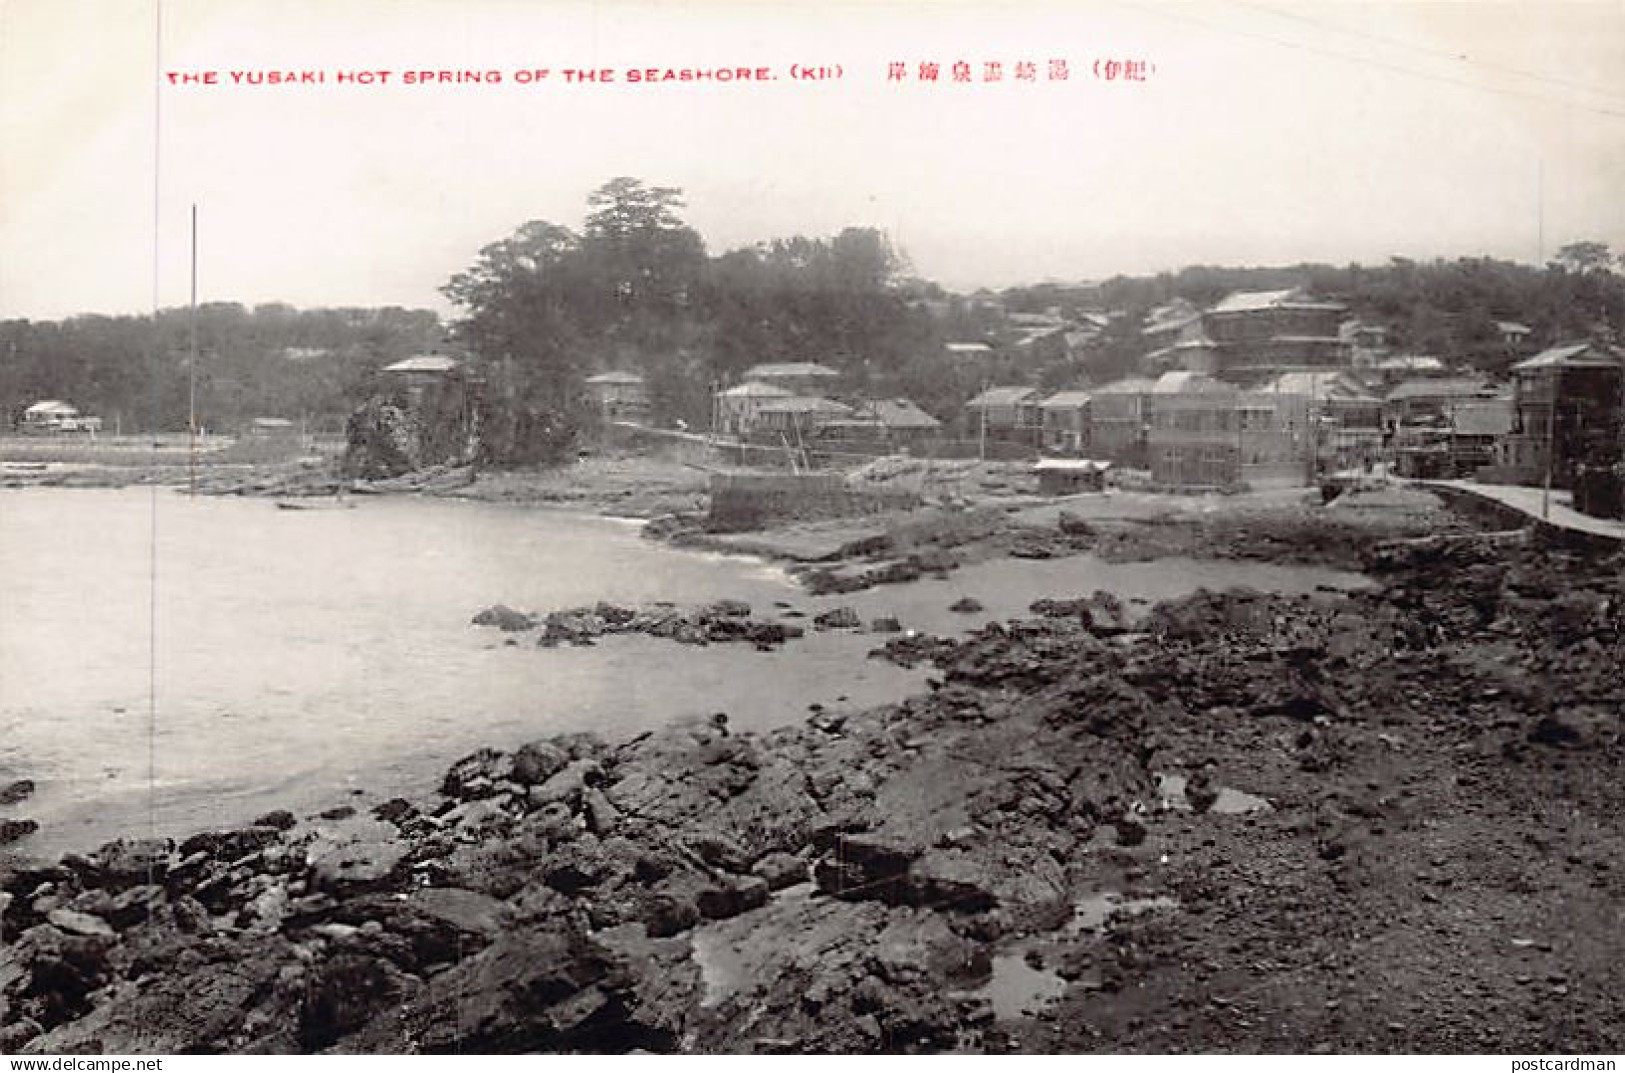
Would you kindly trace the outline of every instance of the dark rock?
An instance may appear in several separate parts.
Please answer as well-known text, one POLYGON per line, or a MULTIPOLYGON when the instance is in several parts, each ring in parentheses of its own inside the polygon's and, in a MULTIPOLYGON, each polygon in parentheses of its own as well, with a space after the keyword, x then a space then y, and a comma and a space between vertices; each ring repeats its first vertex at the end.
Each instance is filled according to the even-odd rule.
POLYGON ((407 842, 395 837, 394 828, 384 824, 358 822, 350 827, 319 836, 307 850, 312 886, 325 890, 364 890, 388 884, 397 876, 410 848, 407 842))
POLYGON ((20 779, 0 788, 0 805, 8 805, 15 804, 29 797, 35 790, 35 783, 28 779, 20 779))
POLYGON ((88 858, 90 874, 86 876, 86 883, 116 889, 159 881, 163 879, 172 860, 173 844, 169 839, 138 839, 134 840, 120 840, 104 845, 88 858))
POLYGON ((1058 527, 1061 533, 1071 537, 1094 537, 1097 533, 1096 528, 1088 522, 1067 511, 1061 510, 1058 516, 1058 527))
POLYGON ((842 606, 821 613, 815 616, 814 625, 824 628, 860 628, 862 624, 857 612, 850 607, 842 606))
POLYGON ((298 1033, 300 1046, 307 1052, 321 1050, 399 1007, 403 989, 399 973, 385 961, 364 954, 342 953, 317 964, 307 977, 298 1010, 298 1033))
POLYGON ((493 795, 496 791, 496 782, 510 778, 514 771, 514 758, 502 751, 490 748, 483 748, 455 762, 445 775, 441 788, 442 795, 460 800, 493 795))
POLYGON ((895 617, 886 616, 875 618, 871 623, 871 632, 880 633, 898 633, 902 631, 901 622, 895 617))
POLYGON ((270 827, 280 831, 286 831, 297 825, 298 821, 292 812, 285 810, 274 810, 254 820, 252 825, 270 827))
POLYGON ((582 792, 582 804, 589 830, 600 837, 605 837, 612 831, 620 819, 620 813, 608 799, 602 791, 595 788, 588 788, 582 792))
POLYGON ((43 1034, 45 1028, 31 1018, 23 1017, 16 1021, 0 1026, 0 1054, 18 1054, 23 1052, 24 1046, 32 1040, 43 1034))
POLYGON ((39 826, 37 822, 31 819, 16 820, 2 819, 0 823, 0 845, 12 843, 37 831, 39 826))
POLYGON ((413 803, 404 798, 396 797, 379 804, 371 810, 372 815, 378 819, 398 826, 419 816, 420 812, 413 803))
POLYGON ((80 1015, 90 1007, 90 995, 112 978, 112 966, 108 955, 114 941, 103 935, 84 936, 68 934, 49 923, 29 929, 17 939, 12 954, 27 973, 27 982, 21 992, 21 996, 36 1000, 37 1018, 44 1027, 49 1028, 80 1015))
POLYGON ((494 626, 505 632, 520 632, 534 628, 537 623, 533 616, 518 612, 502 604, 497 604, 483 610, 473 617, 472 624, 480 626, 494 626))
POLYGON ((562 748, 550 741, 543 740, 529 743, 521 747, 514 755, 512 775, 514 781, 526 786, 538 785, 545 782, 569 763, 569 754, 562 748))
POLYGON ((957 600, 949 606, 949 610, 956 613, 967 614, 979 613, 984 610, 984 605, 978 600, 973 597, 965 596, 957 600))
POLYGON ((47 922, 69 935, 111 937, 115 934, 113 928, 105 921, 94 915, 65 908, 50 910, 47 916, 47 922))
POLYGON ((319 813, 319 819, 333 821, 347 819, 355 815, 357 811, 353 806, 345 805, 328 809, 319 813))
POLYGON ((731 877, 723 884, 701 891, 696 901, 700 914, 708 919, 727 919, 766 904, 769 896, 769 886, 765 880, 756 876, 743 877, 731 877))
POLYGON ((571 762, 540 784, 530 788, 529 797, 532 806, 539 807, 555 802, 575 803, 588 785, 590 780, 595 780, 601 773, 600 765, 593 759, 578 759, 571 762))
POLYGON ((745 602, 731 599, 723 599, 715 602, 705 608, 703 613, 708 616, 716 617, 747 618, 751 615, 751 605, 745 602))
POLYGON ((798 856, 783 852, 768 853, 751 867, 752 874, 761 878, 766 882, 770 891, 778 891, 808 880, 809 874, 807 862, 798 856))
POLYGON ((641 916, 648 934, 651 938, 667 938, 678 934, 696 925, 701 918, 699 909, 693 900, 676 897, 670 893, 661 892, 649 896, 643 904, 641 916))
POLYGON ((618 1022, 623 1032, 629 1031, 624 1008, 617 1008, 600 984, 609 984, 614 966, 604 952, 584 936, 556 929, 534 930, 509 931, 485 950, 431 979, 422 998, 405 1012, 410 1023, 420 1027, 422 1050, 428 1053, 474 1052, 491 1053, 562 1051, 583 1047, 580 1037, 601 1021, 618 1022))

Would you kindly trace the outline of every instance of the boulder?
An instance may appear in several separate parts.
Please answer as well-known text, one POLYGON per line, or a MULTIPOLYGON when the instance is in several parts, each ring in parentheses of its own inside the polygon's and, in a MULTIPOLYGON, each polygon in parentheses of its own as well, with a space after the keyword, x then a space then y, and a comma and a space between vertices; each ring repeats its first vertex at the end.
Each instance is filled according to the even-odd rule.
POLYGON ((752 874, 764 880, 770 891, 779 891, 808 880, 809 874, 807 862, 798 856, 784 852, 771 852, 752 865, 752 874))
POLYGON ((862 624, 861 620, 856 611, 850 607, 842 606, 821 613, 815 616, 814 622, 816 626, 828 629, 837 628, 860 628, 862 624))
POLYGON ((82 936, 95 936, 111 938, 115 933, 112 927, 99 917, 65 908, 58 908, 50 911, 47 915, 47 922, 67 934, 82 936))
POLYGON ((587 787, 589 778, 595 779, 601 772, 600 765, 592 759, 579 759, 571 762, 539 785, 530 787, 529 796, 532 807, 539 807, 555 802, 573 803, 587 787))
POLYGON ((498 749, 482 748, 454 763, 444 777, 441 789, 442 796, 461 800, 494 795, 498 781, 510 778, 514 770, 514 758, 498 749))
POLYGON ((0 787, 0 805, 8 805, 15 804, 29 797, 35 790, 35 783, 28 779, 20 779, 0 787))
POLYGON ((280 831, 287 831, 297 825, 297 819, 292 812, 285 810, 274 810, 254 820, 252 825, 270 827, 280 831))
POLYGON ((473 617, 472 624, 480 626, 496 627, 504 632, 521 632, 534 628, 537 622, 533 616, 516 611, 502 604, 497 604, 482 610, 473 617))
POLYGON ((2 819, 0 823, 0 845, 5 845, 17 841, 38 830, 38 822, 31 819, 16 820, 2 819))
POLYGON ((756 876, 743 877, 729 877, 722 882, 700 892, 697 899, 697 906, 701 915, 708 919, 717 920, 731 918, 749 910, 759 908, 768 902, 769 888, 766 880, 756 876))
POLYGON ((386 885, 396 877, 410 847, 392 826, 376 821, 356 820, 331 831, 324 831, 315 838, 306 850, 310 882, 315 889, 331 891, 366 889, 386 885))
POLYGON ((529 743, 523 746, 513 755, 512 780, 526 786, 540 785, 569 764, 570 756, 564 749, 550 741, 544 740, 529 743))
POLYGON ((174 846, 170 839, 138 839, 134 840, 120 840, 104 845, 89 857, 90 875, 86 876, 87 884, 119 889, 162 880, 171 862, 174 846))

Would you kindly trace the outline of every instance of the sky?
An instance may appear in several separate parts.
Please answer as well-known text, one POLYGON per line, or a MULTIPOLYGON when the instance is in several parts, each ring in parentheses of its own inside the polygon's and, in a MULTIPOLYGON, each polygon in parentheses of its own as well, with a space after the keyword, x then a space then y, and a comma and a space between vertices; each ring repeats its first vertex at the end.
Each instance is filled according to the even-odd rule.
POLYGON ((685 217, 715 253, 778 237, 873 225, 887 232, 918 274, 956 290, 1162 271, 1190 264, 1287 264, 1487 255, 1535 264, 1572 240, 1601 240, 1625 252, 1625 0, 1499 4, 1217 0, 1082 2, 781 2, 656 4, 437 0, 0 0, 0 318, 141 312, 188 302, 191 206, 198 210, 198 299, 312 307, 398 305, 452 312, 437 288, 492 243, 533 218, 579 227, 590 191, 620 174, 685 191, 685 217), (750 79, 632 82, 630 71, 749 69, 750 79), (246 84, 233 71, 320 74, 318 83, 246 84), (408 71, 477 72, 480 81, 407 84, 408 71), (614 81, 566 81, 566 71, 608 70, 614 81), (939 64, 936 83, 920 78, 921 64, 939 64), (970 81, 953 81, 954 63, 969 64, 970 81), (339 77, 375 71, 370 85, 339 77))

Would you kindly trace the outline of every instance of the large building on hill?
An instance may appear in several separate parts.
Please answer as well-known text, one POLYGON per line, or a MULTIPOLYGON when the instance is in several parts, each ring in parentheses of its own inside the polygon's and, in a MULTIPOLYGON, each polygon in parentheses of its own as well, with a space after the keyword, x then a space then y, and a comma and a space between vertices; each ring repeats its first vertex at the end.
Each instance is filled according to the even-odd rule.
POLYGON ((1302 287, 1278 290, 1234 293, 1196 315, 1167 306, 1145 326, 1146 335, 1154 345, 1146 360, 1151 370, 1179 369, 1209 374, 1238 385, 1253 386, 1288 372, 1341 367, 1349 353, 1339 333, 1346 307, 1339 303, 1313 299, 1302 287))
POLYGON ((1338 330, 1346 308, 1339 303, 1313 300, 1300 288, 1273 291, 1239 292, 1228 296, 1203 314, 1204 327, 1218 349, 1218 366, 1212 373, 1238 383, 1258 382, 1287 372, 1341 366, 1344 352, 1338 330))

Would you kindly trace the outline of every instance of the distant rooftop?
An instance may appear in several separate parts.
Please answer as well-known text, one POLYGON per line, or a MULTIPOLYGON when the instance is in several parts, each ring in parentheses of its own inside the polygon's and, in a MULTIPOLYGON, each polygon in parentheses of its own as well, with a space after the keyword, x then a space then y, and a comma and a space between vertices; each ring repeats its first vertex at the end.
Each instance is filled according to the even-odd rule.
POLYGON ((1373 368, 1384 371, 1408 371, 1419 372, 1444 370, 1445 366, 1442 360, 1434 356, 1422 355, 1402 355, 1379 360, 1373 364, 1373 368))
POLYGON ((779 413, 799 414, 797 413, 844 415, 851 412, 851 407, 827 398, 808 396, 792 396, 765 403, 758 408, 758 413, 764 414, 779 413))
POLYGON ((1161 375, 1150 387, 1150 393, 1157 394, 1206 393, 1232 390, 1206 374, 1192 371, 1171 371, 1161 375))
POLYGON ((793 393, 783 388, 758 381, 747 381, 718 393, 719 397, 734 398, 785 398, 792 397, 793 393))
POLYGON ((1405 381, 1395 386, 1386 396, 1389 401, 1419 398, 1486 398, 1494 396, 1495 390, 1485 379, 1458 378, 1432 378, 1405 381))
POLYGON ((1526 371, 1550 368, 1600 368, 1621 366, 1621 359, 1617 353, 1591 343, 1572 343, 1551 347, 1530 358, 1515 364, 1511 367, 1514 371, 1526 371))
POLYGON ((591 384, 622 385, 634 385, 643 383, 644 379, 641 375, 629 372, 612 370, 587 378, 586 383, 591 384))
POLYGON ((26 413, 33 414, 46 414, 77 415, 79 411, 72 405, 64 401, 56 399, 40 400, 27 408, 26 413))
POLYGON ((457 360, 448 356, 436 354, 425 354, 410 357, 386 366, 383 372, 448 372, 462 364, 457 360))
POLYGON ((820 364, 807 362, 794 362, 790 363, 766 363, 753 366, 745 371, 744 376, 747 380, 806 377, 836 377, 840 375, 838 371, 820 364))
POLYGON ((923 429, 939 427, 940 423, 937 419, 923 410, 911 400, 904 398, 862 399, 853 407, 859 415, 870 415, 887 428, 898 429, 923 429))
POLYGON ((1265 386, 1264 390, 1284 394, 1298 394, 1321 400, 1336 400, 1346 402, 1375 402, 1380 401, 1368 392, 1343 370, 1329 370, 1325 372, 1291 372, 1283 374, 1265 386))
POLYGON ((1013 406, 1032 401, 1037 393, 1035 388, 1024 386, 1001 386, 988 388, 967 402, 968 407, 1013 406))
POLYGON ((1069 390, 1056 393, 1044 399, 1040 404, 1040 409, 1064 409, 1081 406, 1088 404, 1092 397, 1092 392, 1081 390, 1069 390))
POLYGON ((1292 309, 1334 311, 1345 309, 1340 303, 1318 302, 1309 299, 1301 287, 1278 290, 1233 292, 1211 308, 1210 313, 1221 314, 1255 312, 1273 309, 1292 309))

